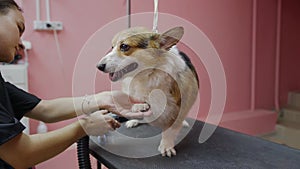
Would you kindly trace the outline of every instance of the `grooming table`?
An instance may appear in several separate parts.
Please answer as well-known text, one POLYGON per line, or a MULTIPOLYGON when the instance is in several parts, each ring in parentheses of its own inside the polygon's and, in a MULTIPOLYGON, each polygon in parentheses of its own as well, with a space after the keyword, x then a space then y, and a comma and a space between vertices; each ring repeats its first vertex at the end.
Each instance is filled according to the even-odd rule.
POLYGON ((135 158, 129 157, 132 153, 134 157, 137 154, 148 154, 152 152, 156 152, 159 144, 160 138, 156 138, 150 142, 146 140, 144 145, 123 139, 127 137, 140 138, 146 138, 154 136, 160 133, 160 129, 144 124, 132 129, 128 129, 123 125, 116 131, 124 136, 122 137, 117 136, 115 140, 109 141, 105 144, 100 144, 97 138, 90 137, 90 152, 98 161, 98 169, 101 163, 111 169, 198 169, 257 169, 295 169, 300 168, 300 150, 295 149, 282 145, 270 142, 256 137, 250 136, 219 127, 216 130, 212 136, 204 143, 200 144, 198 141, 199 134, 203 127, 204 123, 196 120, 193 126, 189 128, 184 128, 181 133, 188 133, 175 147, 177 155, 173 157, 163 157, 159 154, 154 156, 141 158, 135 158), (111 150, 125 153, 125 157, 106 151, 111 150))

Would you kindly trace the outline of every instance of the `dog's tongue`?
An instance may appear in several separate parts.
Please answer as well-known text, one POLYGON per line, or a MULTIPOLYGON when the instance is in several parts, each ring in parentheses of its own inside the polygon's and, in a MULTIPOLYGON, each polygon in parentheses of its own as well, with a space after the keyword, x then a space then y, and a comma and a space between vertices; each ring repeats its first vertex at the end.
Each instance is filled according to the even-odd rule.
POLYGON ((118 71, 111 73, 109 73, 109 76, 110 80, 114 82, 122 78, 125 74, 134 70, 138 67, 138 64, 134 62, 134 63, 129 64, 129 65, 122 69, 118 71))
POLYGON ((123 76, 122 72, 118 71, 117 72, 111 73, 109 73, 109 76, 110 80, 114 82, 118 80, 123 76))

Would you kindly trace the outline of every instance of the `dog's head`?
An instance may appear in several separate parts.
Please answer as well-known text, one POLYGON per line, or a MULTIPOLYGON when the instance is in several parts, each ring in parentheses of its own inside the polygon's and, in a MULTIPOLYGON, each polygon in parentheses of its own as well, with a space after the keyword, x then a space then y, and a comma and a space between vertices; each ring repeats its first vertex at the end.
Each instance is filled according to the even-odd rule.
POLYGON ((169 49, 176 44, 177 44, 183 35, 184 31, 182 27, 176 27, 169 30, 162 34, 155 33, 147 30, 147 29, 139 27, 135 27, 122 31, 115 35, 112 41, 112 49, 107 55, 103 57, 97 65, 98 69, 104 72, 109 74, 111 81, 117 81, 126 77, 133 76, 135 71, 147 68, 152 68, 157 66, 157 64, 163 64, 163 59, 160 58, 165 52, 169 52, 169 49))

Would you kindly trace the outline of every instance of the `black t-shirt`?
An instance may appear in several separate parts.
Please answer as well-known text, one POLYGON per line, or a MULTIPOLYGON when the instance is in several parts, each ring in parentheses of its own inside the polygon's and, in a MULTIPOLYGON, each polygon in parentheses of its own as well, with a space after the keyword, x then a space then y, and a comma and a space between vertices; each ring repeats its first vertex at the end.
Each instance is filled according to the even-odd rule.
MULTIPOLYGON (((0 71, 0 146, 16 136, 22 132, 25 128, 20 120, 24 115, 35 107, 41 100, 41 99, 20 89, 8 82, 5 82, 0 71)), ((0 159, 0 169, 8 169, 13 168, 0 159)))

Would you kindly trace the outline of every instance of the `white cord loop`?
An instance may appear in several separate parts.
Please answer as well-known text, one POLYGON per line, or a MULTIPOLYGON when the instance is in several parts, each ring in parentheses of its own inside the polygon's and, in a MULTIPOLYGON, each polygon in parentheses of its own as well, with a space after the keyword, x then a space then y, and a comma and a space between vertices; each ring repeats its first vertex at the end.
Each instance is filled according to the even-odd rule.
POLYGON ((157 26, 158 22, 158 0, 154 0, 154 12, 153 27, 153 32, 158 33, 158 24, 157 26))

